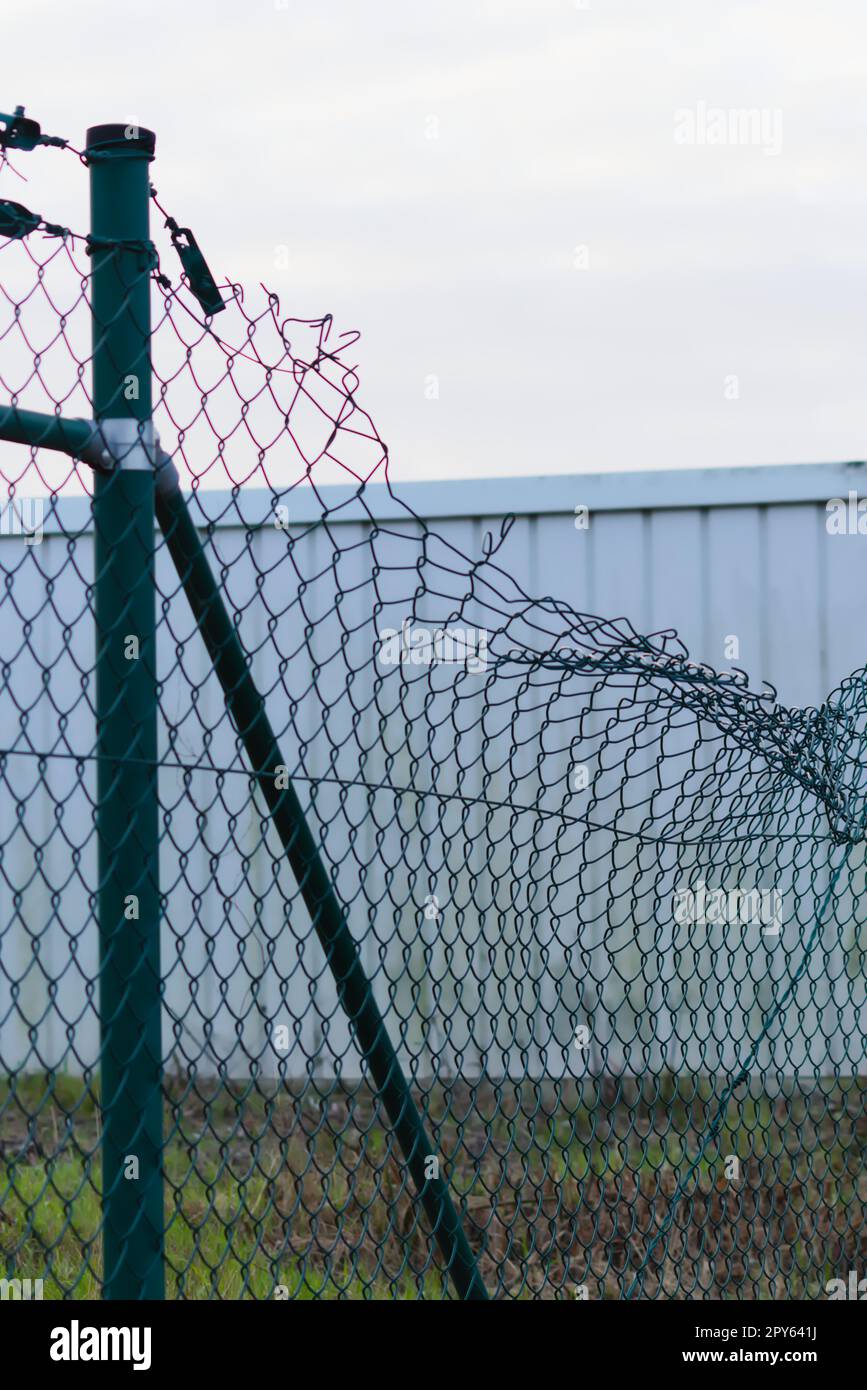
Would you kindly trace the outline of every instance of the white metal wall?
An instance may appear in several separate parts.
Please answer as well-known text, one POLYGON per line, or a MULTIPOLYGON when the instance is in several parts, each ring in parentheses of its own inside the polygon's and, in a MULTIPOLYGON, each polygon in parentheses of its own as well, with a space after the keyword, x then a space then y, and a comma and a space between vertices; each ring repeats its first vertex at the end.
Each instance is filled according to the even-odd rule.
MULTIPOLYGON (((468 555, 479 555, 485 531, 497 533, 505 513, 518 516, 497 562, 532 596, 563 599, 579 610, 629 619, 639 632, 675 627, 696 660, 747 669, 753 683, 770 680, 786 705, 816 705, 844 676, 867 661, 864 576, 867 571, 867 537, 828 535, 826 501, 858 489, 865 471, 861 465, 806 466, 416 484, 400 489, 411 508, 468 555), (575 508, 590 507, 589 529, 575 528, 575 508)), ((325 1073, 348 1047, 346 1023, 337 1015, 323 1040, 320 1021, 337 1003, 315 942, 307 941, 297 965, 306 925, 296 910, 291 934, 283 929, 279 899, 271 892, 258 916, 236 844, 248 845, 254 859, 250 879, 267 872, 267 856, 254 853, 260 831, 243 776, 229 780, 204 829, 181 807, 160 867, 174 930, 163 933, 167 1002, 177 1024, 166 1023, 166 1046, 207 1069, 215 1057, 243 1073, 252 1054, 273 1074, 266 1030, 273 1019, 303 1020, 288 1069, 302 1075, 311 1056, 325 1073), (253 1009, 249 987, 270 948, 276 961, 253 1009), (284 1005, 278 994, 279 977, 293 979, 284 1005), (239 829, 229 838, 224 825, 236 810, 239 829), (219 892, 210 884, 214 855, 219 862, 219 892), (189 853, 183 873, 178 872, 178 845, 189 853), (191 922, 182 955, 177 938, 191 922), (235 1017, 246 1016, 239 1038, 235 1017)), ((96 1000, 84 985, 96 977, 96 935, 85 885, 94 883, 95 847, 89 797, 79 789, 64 809, 65 838, 52 834, 48 855, 36 861, 33 845, 51 830, 52 803, 76 783, 73 764, 54 759, 41 771, 31 758, 9 757, 1 813, 3 954, 0 971, 0 1069, 57 1065, 77 1072, 97 1059, 96 1000)), ((0 563, 8 592, 0 610, 6 671, 0 697, 3 748, 19 737, 19 709, 33 703, 32 746, 49 747, 63 719, 71 749, 92 748, 92 687, 82 687, 81 673, 94 665, 90 618, 78 621, 92 564, 86 502, 61 503, 63 527, 83 531, 72 552, 53 518, 40 546, 28 549, 20 537, 0 535, 0 563), (36 699, 46 664, 61 707, 36 699)), ((550 980, 530 990, 517 979, 507 1004, 521 1023, 514 1039, 478 1038, 485 993, 446 1001, 457 1017, 448 1045, 470 1071, 480 1047, 503 1072, 520 1073, 530 1046, 530 1070, 551 1075, 575 1066, 569 1052, 577 1002, 563 995, 552 1023, 550 980)), ((243 630, 248 645, 265 640, 267 612, 259 603, 245 608, 255 591, 255 569, 268 576, 264 592, 272 611, 286 606, 287 566, 277 565, 285 541, 271 524, 270 501, 266 493, 244 495, 243 528, 228 496, 209 495, 206 512, 220 518, 215 548, 231 564, 227 588, 232 603, 246 609, 243 630), (255 535, 248 555, 245 534, 252 524, 255 535)), ((467 951, 460 931, 445 918, 431 940, 419 912, 429 886, 421 880, 406 890, 415 903, 406 976, 397 994, 411 1048, 418 1051, 426 1024, 424 990, 413 1004, 412 984, 441 966, 443 950, 467 951)), ((182 678, 175 664, 173 636, 163 628, 159 660, 167 681, 162 704, 172 718, 189 709, 189 676, 202 685, 200 709, 206 722, 218 723, 222 699, 198 643, 191 642, 182 678)), ((344 557, 343 588, 351 589, 354 562, 359 590, 346 601, 356 623, 365 619, 367 546, 346 552, 369 534, 369 522, 350 505, 329 521, 344 557)), ((368 488, 369 509, 397 533, 415 531, 382 487, 368 488)), ((525 907, 532 929, 514 923, 512 947, 525 930, 534 961, 555 945, 548 926, 525 907)), ((328 565, 333 543, 321 529, 310 536, 300 561, 312 575, 328 565)), ((653 1057, 664 1057, 672 1019, 662 1010, 643 1023, 653 1057)), ((321 514, 312 494, 297 491, 290 496, 290 520, 301 525, 321 514)), ((842 1054, 832 1040, 824 1054, 814 1046, 794 1063, 825 1068, 842 1054)), ((636 1012, 608 986, 603 1005, 617 1025, 636 1012)), ((277 677, 273 657, 264 654, 256 674, 270 686, 277 677)), ((192 632, 184 603, 175 606, 175 634, 192 632)), ((388 843, 383 856, 405 876, 411 868, 388 843)), ((311 596, 308 617, 328 608, 320 586, 311 596)), ((195 730, 181 728, 180 752, 196 750, 195 730)), ((324 743, 311 707, 311 757, 324 743)), ((320 632, 323 656, 335 650, 328 619, 320 632)), ((392 978, 405 943, 397 935, 390 945, 392 978)), ((717 1065, 733 1065, 737 1045, 720 1049, 717 1065)), ((374 940, 364 944, 368 971, 377 972, 374 940)), ((326 822, 336 794, 324 790, 319 807, 326 822)), ((166 593, 175 587, 163 556, 159 579, 166 593)), ((350 495, 347 489, 323 489, 330 506, 350 495)), ((616 1067, 618 1048, 616 1027, 611 1030, 608 1064, 616 1067)), ((495 866, 471 867, 476 888, 495 866)), ((281 647, 291 650, 298 633, 280 631, 281 647)), ((755 997, 755 1009, 767 1006, 769 983, 755 997)), ((856 1028, 849 991, 844 1027, 856 1028)), ((282 727, 279 699, 270 707, 274 724, 282 727)), ((232 757, 224 731, 216 755, 232 757)), ((831 996, 813 1007, 834 1015, 831 996)), ((164 795, 175 776, 171 771, 161 774, 164 795)), ((302 690, 308 673, 297 671, 294 687, 302 690)), ((367 888, 376 897, 376 873, 373 869, 367 888)), ((364 853, 374 859, 371 829, 364 853)), ((321 679, 340 679, 333 665, 321 679)))

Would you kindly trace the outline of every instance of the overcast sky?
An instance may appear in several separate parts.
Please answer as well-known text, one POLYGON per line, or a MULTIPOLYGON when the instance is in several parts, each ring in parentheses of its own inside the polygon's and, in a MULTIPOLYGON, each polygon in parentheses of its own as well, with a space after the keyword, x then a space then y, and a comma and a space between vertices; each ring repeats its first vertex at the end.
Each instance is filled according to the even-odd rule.
MULTIPOLYGON (((854 0, 735 4, 720 0, 526 0, 323 0, 112 3, 105 0, 4 0, 0 110, 23 102, 47 132, 82 143, 87 125, 132 118, 158 132, 153 178, 165 206, 194 231, 216 275, 276 288, 287 314, 333 313, 338 329, 359 328, 360 398, 389 444, 395 479, 851 459, 867 455, 867 9, 854 0), (749 138, 727 139, 729 113, 749 108, 761 114, 749 138)), ((67 225, 86 225, 86 176, 74 160, 46 150, 16 159, 30 187, 3 175, 0 191, 67 225)))

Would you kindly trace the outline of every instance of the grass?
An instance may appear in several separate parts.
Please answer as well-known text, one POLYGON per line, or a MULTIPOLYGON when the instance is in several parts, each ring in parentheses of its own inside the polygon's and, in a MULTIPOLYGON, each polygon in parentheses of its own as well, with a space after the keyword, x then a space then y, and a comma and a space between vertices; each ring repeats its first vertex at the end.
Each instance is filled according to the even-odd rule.
MULTIPOLYGON (((317 1091, 242 1082, 220 1086, 177 1075, 165 1086, 166 1296, 189 1299, 268 1299, 279 1295, 300 1299, 440 1299, 451 1296, 374 1097, 366 1089, 317 1091)), ((499 1298, 575 1299, 578 1284, 594 1299, 622 1297, 669 1209, 679 1180, 716 1108, 711 1079, 661 1077, 643 1081, 438 1086, 426 1099, 428 1121, 488 1290, 499 1298)), ((866 1082, 839 1080, 788 1085, 774 1096, 754 1091, 740 1106, 731 1104, 718 1146, 700 1163, 692 1190, 677 1202, 667 1242, 660 1241, 644 1273, 641 1298, 820 1298, 827 1280, 867 1265, 866 1082), (738 1179, 725 1180, 720 1155, 739 1155, 738 1179)), ((71 1077, 21 1076, 0 1090, 0 1254, 9 1278, 43 1278, 45 1298, 99 1298, 102 1266, 98 1088, 71 1077)))

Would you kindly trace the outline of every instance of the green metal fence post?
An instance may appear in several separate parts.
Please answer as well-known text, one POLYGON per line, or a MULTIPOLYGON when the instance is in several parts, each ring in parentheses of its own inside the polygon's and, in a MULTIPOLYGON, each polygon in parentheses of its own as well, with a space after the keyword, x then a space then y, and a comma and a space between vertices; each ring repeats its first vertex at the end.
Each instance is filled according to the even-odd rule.
POLYGON ((102 125, 89 129, 85 154, 90 171, 92 252, 93 404, 95 417, 115 466, 111 474, 94 478, 97 756, 98 914, 99 919, 104 1297, 108 1299, 160 1299, 164 1294, 161 1057, 160 905, 158 872, 157 729, 154 558, 154 489, 150 349, 149 167, 155 144, 153 133, 124 125, 102 125))

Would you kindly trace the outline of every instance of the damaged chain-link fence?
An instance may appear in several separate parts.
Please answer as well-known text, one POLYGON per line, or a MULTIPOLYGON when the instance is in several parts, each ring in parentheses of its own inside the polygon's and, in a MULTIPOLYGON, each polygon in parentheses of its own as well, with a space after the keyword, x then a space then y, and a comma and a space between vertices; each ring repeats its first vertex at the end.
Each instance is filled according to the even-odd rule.
MULTIPOLYGON (((864 672, 856 672, 817 710, 786 709, 743 675, 694 664, 672 630, 641 636, 625 618, 593 618, 553 596, 531 597, 510 576, 508 523, 472 555, 373 482, 387 480, 387 450, 358 397, 354 335, 286 315, 274 294, 214 282, 194 235, 162 210, 166 246, 150 239, 152 135, 128 126, 88 131, 92 229, 82 235, 11 200, 0 201, 0 459, 5 484, 0 712, 0 1249, 8 1278, 43 1278, 48 1297, 799 1298, 822 1290, 829 1265, 855 1259, 863 1216, 864 1068, 864 672)), ((18 111, 0 139, 7 160, 45 140, 18 111)))

